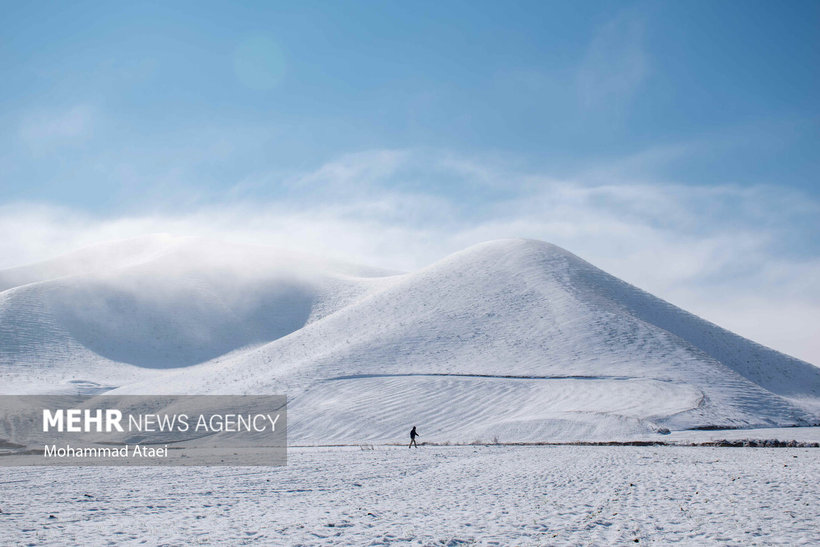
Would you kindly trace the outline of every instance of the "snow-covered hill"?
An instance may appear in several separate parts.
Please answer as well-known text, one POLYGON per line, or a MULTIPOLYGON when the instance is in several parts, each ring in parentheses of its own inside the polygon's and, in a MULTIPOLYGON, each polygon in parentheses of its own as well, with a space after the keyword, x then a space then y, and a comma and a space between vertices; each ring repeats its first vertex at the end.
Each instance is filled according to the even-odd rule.
POLYGON ((141 377, 156 377, 150 370, 192 366, 234 351, 273 341, 346 305, 379 284, 373 275, 384 275, 383 271, 324 261, 309 256, 262 247, 234 245, 194 238, 181 238, 161 235, 96 246, 46 263, 0 272, 0 286, 7 288, 0 293, 0 369, 11 383, 21 382, 38 391, 70 380, 77 387, 120 385, 141 377))
POLYGON ((535 240, 499 240, 471 247, 418 272, 396 275, 262 248, 166 237, 150 242, 128 242, 139 251, 125 254, 117 244, 38 266, 0 273, 0 281, 11 287, 0 293, 0 371, 8 392, 114 388, 121 393, 286 393, 289 398, 289 437, 296 442, 375 441, 401 439, 412 424, 418 425, 424 440, 447 441, 499 440, 504 441, 612 438, 663 430, 713 426, 803 425, 820 421, 820 369, 721 329, 609 275, 563 249, 535 240), (106 252, 115 256, 105 268, 98 267, 106 252), (70 264, 87 262, 93 256, 91 270, 70 264))

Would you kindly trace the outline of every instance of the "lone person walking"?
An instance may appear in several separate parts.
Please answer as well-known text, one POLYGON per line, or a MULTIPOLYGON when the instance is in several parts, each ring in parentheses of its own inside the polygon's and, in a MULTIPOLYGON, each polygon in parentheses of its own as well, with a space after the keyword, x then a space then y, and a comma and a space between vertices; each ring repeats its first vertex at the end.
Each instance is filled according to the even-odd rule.
POLYGON ((410 432, 410 436, 411 440, 410 445, 407 447, 410 448, 414 446, 417 448, 416 437, 420 436, 416 431, 416 426, 413 426, 413 427, 410 432))

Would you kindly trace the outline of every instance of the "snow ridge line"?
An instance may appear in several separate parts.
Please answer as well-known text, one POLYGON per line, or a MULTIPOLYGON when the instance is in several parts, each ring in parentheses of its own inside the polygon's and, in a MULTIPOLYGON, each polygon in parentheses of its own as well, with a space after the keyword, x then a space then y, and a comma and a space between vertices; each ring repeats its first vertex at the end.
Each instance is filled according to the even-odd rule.
POLYGON ((623 381, 634 380, 643 380, 650 379, 662 382, 672 382, 669 380, 665 380, 654 378, 646 378, 630 376, 584 375, 547 375, 543 376, 527 375, 503 375, 481 374, 457 373, 397 373, 393 374, 386 373, 382 374, 363 374, 338 376, 326 378, 325 381, 347 380, 371 378, 414 377, 453 377, 476 378, 501 379, 521 379, 544 380, 619 380, 623 381))

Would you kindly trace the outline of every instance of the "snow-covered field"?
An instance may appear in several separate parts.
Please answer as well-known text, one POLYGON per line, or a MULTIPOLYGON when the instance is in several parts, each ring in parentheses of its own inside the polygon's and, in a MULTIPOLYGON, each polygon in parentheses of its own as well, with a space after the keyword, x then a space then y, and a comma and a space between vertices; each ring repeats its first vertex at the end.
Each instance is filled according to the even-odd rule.
POLYGON ((666 543, 680 541, 691 545, 810 544, 820 543, 820 482, 820 449, 653 447, 529 446, 423 447, 417 450, 400 447, 294 448, 286 468, 7 468, 0 471, 0 539, 3 544, 170 544, 380 545, 389 544, 452 545, 468 543, 508 545, 666 543))
POLYGON ((163 236, 108 244, 46 262, 0 272, 0 393, 285 394, 288 398, 288 439, 292 446, 286 468, 0 468, 0 544, 393 544, 454 545, 471 542, 506 545, 647 543, 728 544, 820 544, 820 449, 717 448, 684 446, 426 446, 416 450, 388 445, 418 423, 423 441, 438 443, 648 440, 682 444, 727 439, 818 441, 820 416, 820 368, 749 341, 629 285, 557 246, 531 240, 501 240, 474 246, 416 272, 402 274, 326 261, 273 249, 163 236), (728 431, 694 431, 713 426, 746 428, 728 431))

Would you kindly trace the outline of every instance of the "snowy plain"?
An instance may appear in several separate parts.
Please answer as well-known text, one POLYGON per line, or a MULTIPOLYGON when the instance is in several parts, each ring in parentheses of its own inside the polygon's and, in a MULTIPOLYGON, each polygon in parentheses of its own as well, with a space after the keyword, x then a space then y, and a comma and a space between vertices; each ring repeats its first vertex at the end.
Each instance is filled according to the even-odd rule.
POLYGON ((820 449, 715 448, 693 447, 492 446, 424 447, 410 450, 405 447, 292 448, 286 468, 5 468, 0 475, 0 536, 2 543, 23 545, 194 544, 270 545, 605 545, 618 544, 757 545, 764 544, 809 545, 820 543, 820 449))
POLYGON ((403 274, 323 260, 279 250, 163 236, 102 245, 44 263, 0 271, 0 393, 287 394, 289 465, 276 468, 0 468, 0 544, 73 544, 456 545, 468 543, 507 545, 598 544, 820 544, 820 449, 722 448, 679 446, 723 439, 820 441, 820 397, 820 368, 749 341, 631 286, 558 247, 531 240, 498 240, 466 249, 417 272, 403 274), (494 442, 661 441, 674 446, 481 446, 494 442), (463 444, 410 449, 396 446, 416 423, 425 442, 463 444), (716 426, 737 428, 718 431, 693 429, 716 426))

